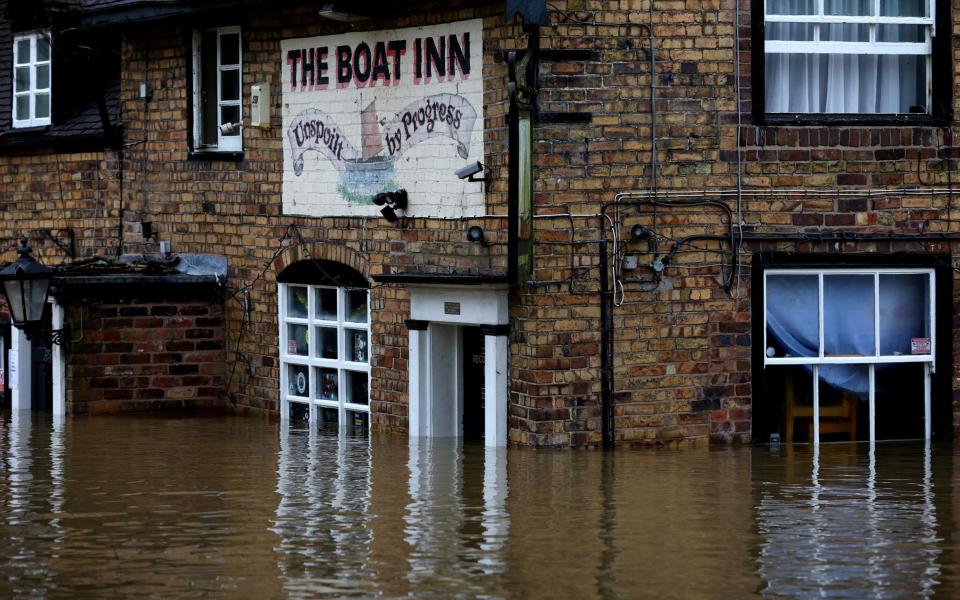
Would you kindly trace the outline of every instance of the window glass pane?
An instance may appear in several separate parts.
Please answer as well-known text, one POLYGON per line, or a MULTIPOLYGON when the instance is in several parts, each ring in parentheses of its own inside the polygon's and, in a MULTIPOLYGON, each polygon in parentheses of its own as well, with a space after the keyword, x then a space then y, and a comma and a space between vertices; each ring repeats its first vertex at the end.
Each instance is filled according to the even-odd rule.
POLYGON ((766 320, 768 344, 766 351, 768 357, 806 357, 819 355, 819 307, 818 290, 819 284, 817 275, 769 275, 766 279, 766 320))
POLYGON ((766 39, 772 41, 814 41, 814 28, 813 24, 803 23, 798 24, 784 23, 768 23, 765 28, 766 39))
POLYGON ((36 62, 44 62, 50 60, 50 48, 49 39, 45 36, 39 36, 36 41, 36 62))
POLYGON ((322 320, 337 321, 337 290, 328 288, 318 288, 316 291, 317 302, 316 311, 316 318, 322 320))
POLYGON ((22 39, 17 41, 16 49, 17 57, 17 64, 29 64, 31 60, 30 41, 29 39, 22 39))
POLYGON ((309 420, 309 407, 307 404, 300 402, 289 402, 289 417, 292 422, 303 422, 309 420))
POLYGON ((771 401, 770 412, 767 416, 767 430, 771 432, 769 440, 763 441, 775 441, 777 435, 781 441, 786 443, 808 441, 808 427, 812 417, 812 393, 813 385, 812 370, 810 366, 781 365, 768 367, 764 372, 766 379, 766 385, 771 401))
POLYGON ((200 83, 199 98, 201 114, 198 118, 198 124, 201 135, 201 142, 205 144, 216 145, 218 140, 218 115, 217 80, 218 69, 217 62, 217 36, 215 30, 202 33, 200 40, 200 65, 194 65, 200 72, 200 83))
POLYGON ((316 351, 318 357, 326 359, 338 359, 337 344, 337 328, 316 327, 317 337, 317 346, 316 351))
POLYGON ((859 16, 872 16, 874 7, 873 0, 824 0, 824 14, 834 16, 838 15, 859 16))
POLYGON ((875 356, 874 319, 875 312, 874 297, 874 275, 825 275, 823 295, 824 311, 824 356, 875 356))
POLYGON ((36 89, 49 89, 50 85, 50 65, 41 65, 36 67, 36 89))
POLYGON ((882 355, 929 354, 931 333, 929 319, 930 300, 929 295, 929 280, 926 274, 881 274, 879 283, 880 325, 880 351, 882 355))
POLYGON ((289 286, 287 296, 287 312, 286 316, 290 318, 307 318, 308 314, 308 288, 303 286, 289 286))
POLYGON ((30 67, 17 67, 15 70, 15 86, 14 88, 15 92, 24 92, 30 90, 30 67))
POLYGON ((869 26, 862 24, 826 24, 820 26, 821 38, 822 41, 869 42, 869 26))
POLYGON ((305 356, 308 354, 308 329, 306 325, 302 325, 288 324, 287 329, 287 354, 305 356))
POLYGON ((767 13, 778 15, 811 15, 816 14, 816 5, 815 0, 767 0, 767 13))
POLYGON ((240 63, 240 41, 239 34, 235 33, 220 35, 220 64, 224 66, 229 65, 235 65, 240 63))
POLYGON ((50 98, 49 94, 38 94, 34 97, 36 98, 35 111, 35 118, 40 119, 50 118, 50 98))
POLYGON ((318 420, 321 425, 337 425, 339 412, 337 409, 322 406, 317 409, 318 420))
POLYGON ((338 401, 338 390, 339 386, 338 379, 338 373, 336 369, 322 368, 315 368, 318 384, 315 393, 316 397, 323 400, 334 401, 338 401))
POLYGON ((368 394, 368 375, 366 372, 344 371, 347 376, 348 394, 346 398, 346 402, 356 404, 366 405, 369 403, 368 394))
POLYGON ((882 42, 898 42, 921 43, 925 42, 925 32, 926 26, 918 25, 879 25, 877 32, 877 41, 882 42))
POLYGON ((366 323, 368 319, 367 306, 367 302, 368 294, 367 290, 348 290, 347 295, 348 303, 346 320, 355 323, 366 323))
POLYGON ((925 0, 880 0, 880 16, 898 16, 925 17, 929 16, 928 11, 929 3, 925 0))
POLYGON ((355 362, 367 362, 369 356, 367 332, 365 331, 347 329, 345 337, 346 349, 345 353, 346 359, 355 362))
POLYGON ((881 440, 923 439, 924 431, 924 365, 916 363, 906 364, 877 365, 875 371, 876 439, 881 440))
POLYGON ((868 54, 820 55, 766 53, 765 96, 768 113, 837 113, 892 114, 927 113, 926 68, 927 55, 882 55, 868 54))
POLYGON ((226 101, 239 100, 240 96, 240 75, 239 70, 230 70, 226 71, 221 71, 221 99, 226 101))
MULTIPOLYGON (((221 124, 230 123, 240 123, 240 106, 223 106, 221 109, 221 124)), ((240 136, 240 130, 238 129, 231 134, 221 134, 225 136, 240 136)))
POLYGON ((309 389, 309 375, 307 366, 287 364, 288 390, 288 394, 303 397, 308 397, 309 389))
MULTIPOLYGON (((869 413, 869 365, 821 365, 818 370, 819 376, 819 425, 821 442, 838 441, 855 441, 869 438, 869 430, 867 420, 869 413)), ((812 417, 808 424, 807 438, 812 441, 812 417)))
POLYGON ((367 412, 355 411, 347 411, 347 425, 352 428, 357 432, 362 432, 367 430, 369 425, 369 415, 367 412))
POLYGON ((30 118, 29 106, 30 96, 25 95, 15 97, 15 109, 16 119, 21 120, 26 120, 30 118))

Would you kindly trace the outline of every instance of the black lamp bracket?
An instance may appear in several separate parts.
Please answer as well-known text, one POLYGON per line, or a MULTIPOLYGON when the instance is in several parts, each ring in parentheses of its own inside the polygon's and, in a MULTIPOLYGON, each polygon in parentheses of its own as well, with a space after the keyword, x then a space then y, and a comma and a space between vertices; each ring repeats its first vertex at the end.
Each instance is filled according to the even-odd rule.
POLYGON ((69 347, 71 338, 69 325, 65 324, 62 328, 58 329, 36 328, 29 329, 24 329, 24 333, 28 340, 48 339, 51 345, 57 345, 65 348, 69 347))

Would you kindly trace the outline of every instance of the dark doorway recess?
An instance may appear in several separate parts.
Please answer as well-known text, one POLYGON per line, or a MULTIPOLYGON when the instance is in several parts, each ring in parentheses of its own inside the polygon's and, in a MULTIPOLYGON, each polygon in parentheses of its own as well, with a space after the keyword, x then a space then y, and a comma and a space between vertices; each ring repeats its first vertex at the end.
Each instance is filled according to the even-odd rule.
MULTIPOLYGON (((31 410, 47 412, 52 412, 53 397, 52 386, 53 365, 52 354, 52 346, 49 332, 33 336, 31 343, 31 356, 32 360, 30 378, 31 376, 31 410)), ((47 303, 44 309, 41 330, 47 332, 51 330, 52 319, 51 304, 47 303)))
POLYGON ((483 440, 485 415, 484 408, 485 404, 484 391, 484 364, 485 358, 484 337, 479 327, 464 327, 462 338, 463 347, 462 351, 463 363, 463 440, 483 440))

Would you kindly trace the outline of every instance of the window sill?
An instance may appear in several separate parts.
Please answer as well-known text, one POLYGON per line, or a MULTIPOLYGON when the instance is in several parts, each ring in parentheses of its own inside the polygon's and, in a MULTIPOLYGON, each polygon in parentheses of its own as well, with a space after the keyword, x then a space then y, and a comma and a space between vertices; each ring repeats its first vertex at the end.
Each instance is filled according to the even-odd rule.
POLYGON ((192 150, 188 152, 188 160, 205 161, 222 161, 239 162, 243 161, 244 157, 243 151, 198 150, 192 150))
POLYGON ((45 125, 19 126, 11 125, 8 131, 9 133, 26 134, 37 134, 47 132, 51 127, 50 123, 45 125))
POLYGON ((903 126, 924 127, 949 125, 947 120, 930 115, 922 114, 818 114, 810 113, 796 114, 778 113, 762 115, 757 121, 757 125, 764 126, 903 126))

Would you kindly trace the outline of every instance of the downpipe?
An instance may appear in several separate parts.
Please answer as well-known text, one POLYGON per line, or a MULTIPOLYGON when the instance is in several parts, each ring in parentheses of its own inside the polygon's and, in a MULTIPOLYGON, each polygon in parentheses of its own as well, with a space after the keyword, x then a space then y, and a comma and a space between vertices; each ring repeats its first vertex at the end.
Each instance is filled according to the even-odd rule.
POLYGON ((613 355, 612 351, 613 343, 612 315, 613 293, 609 285, 607 240, 602 239, 599 243, 601 341, 601 398, 602 442, 603 449, 611 449, 615 448, 614 435, 613 402, 612 392, 613 388, 613 355))

